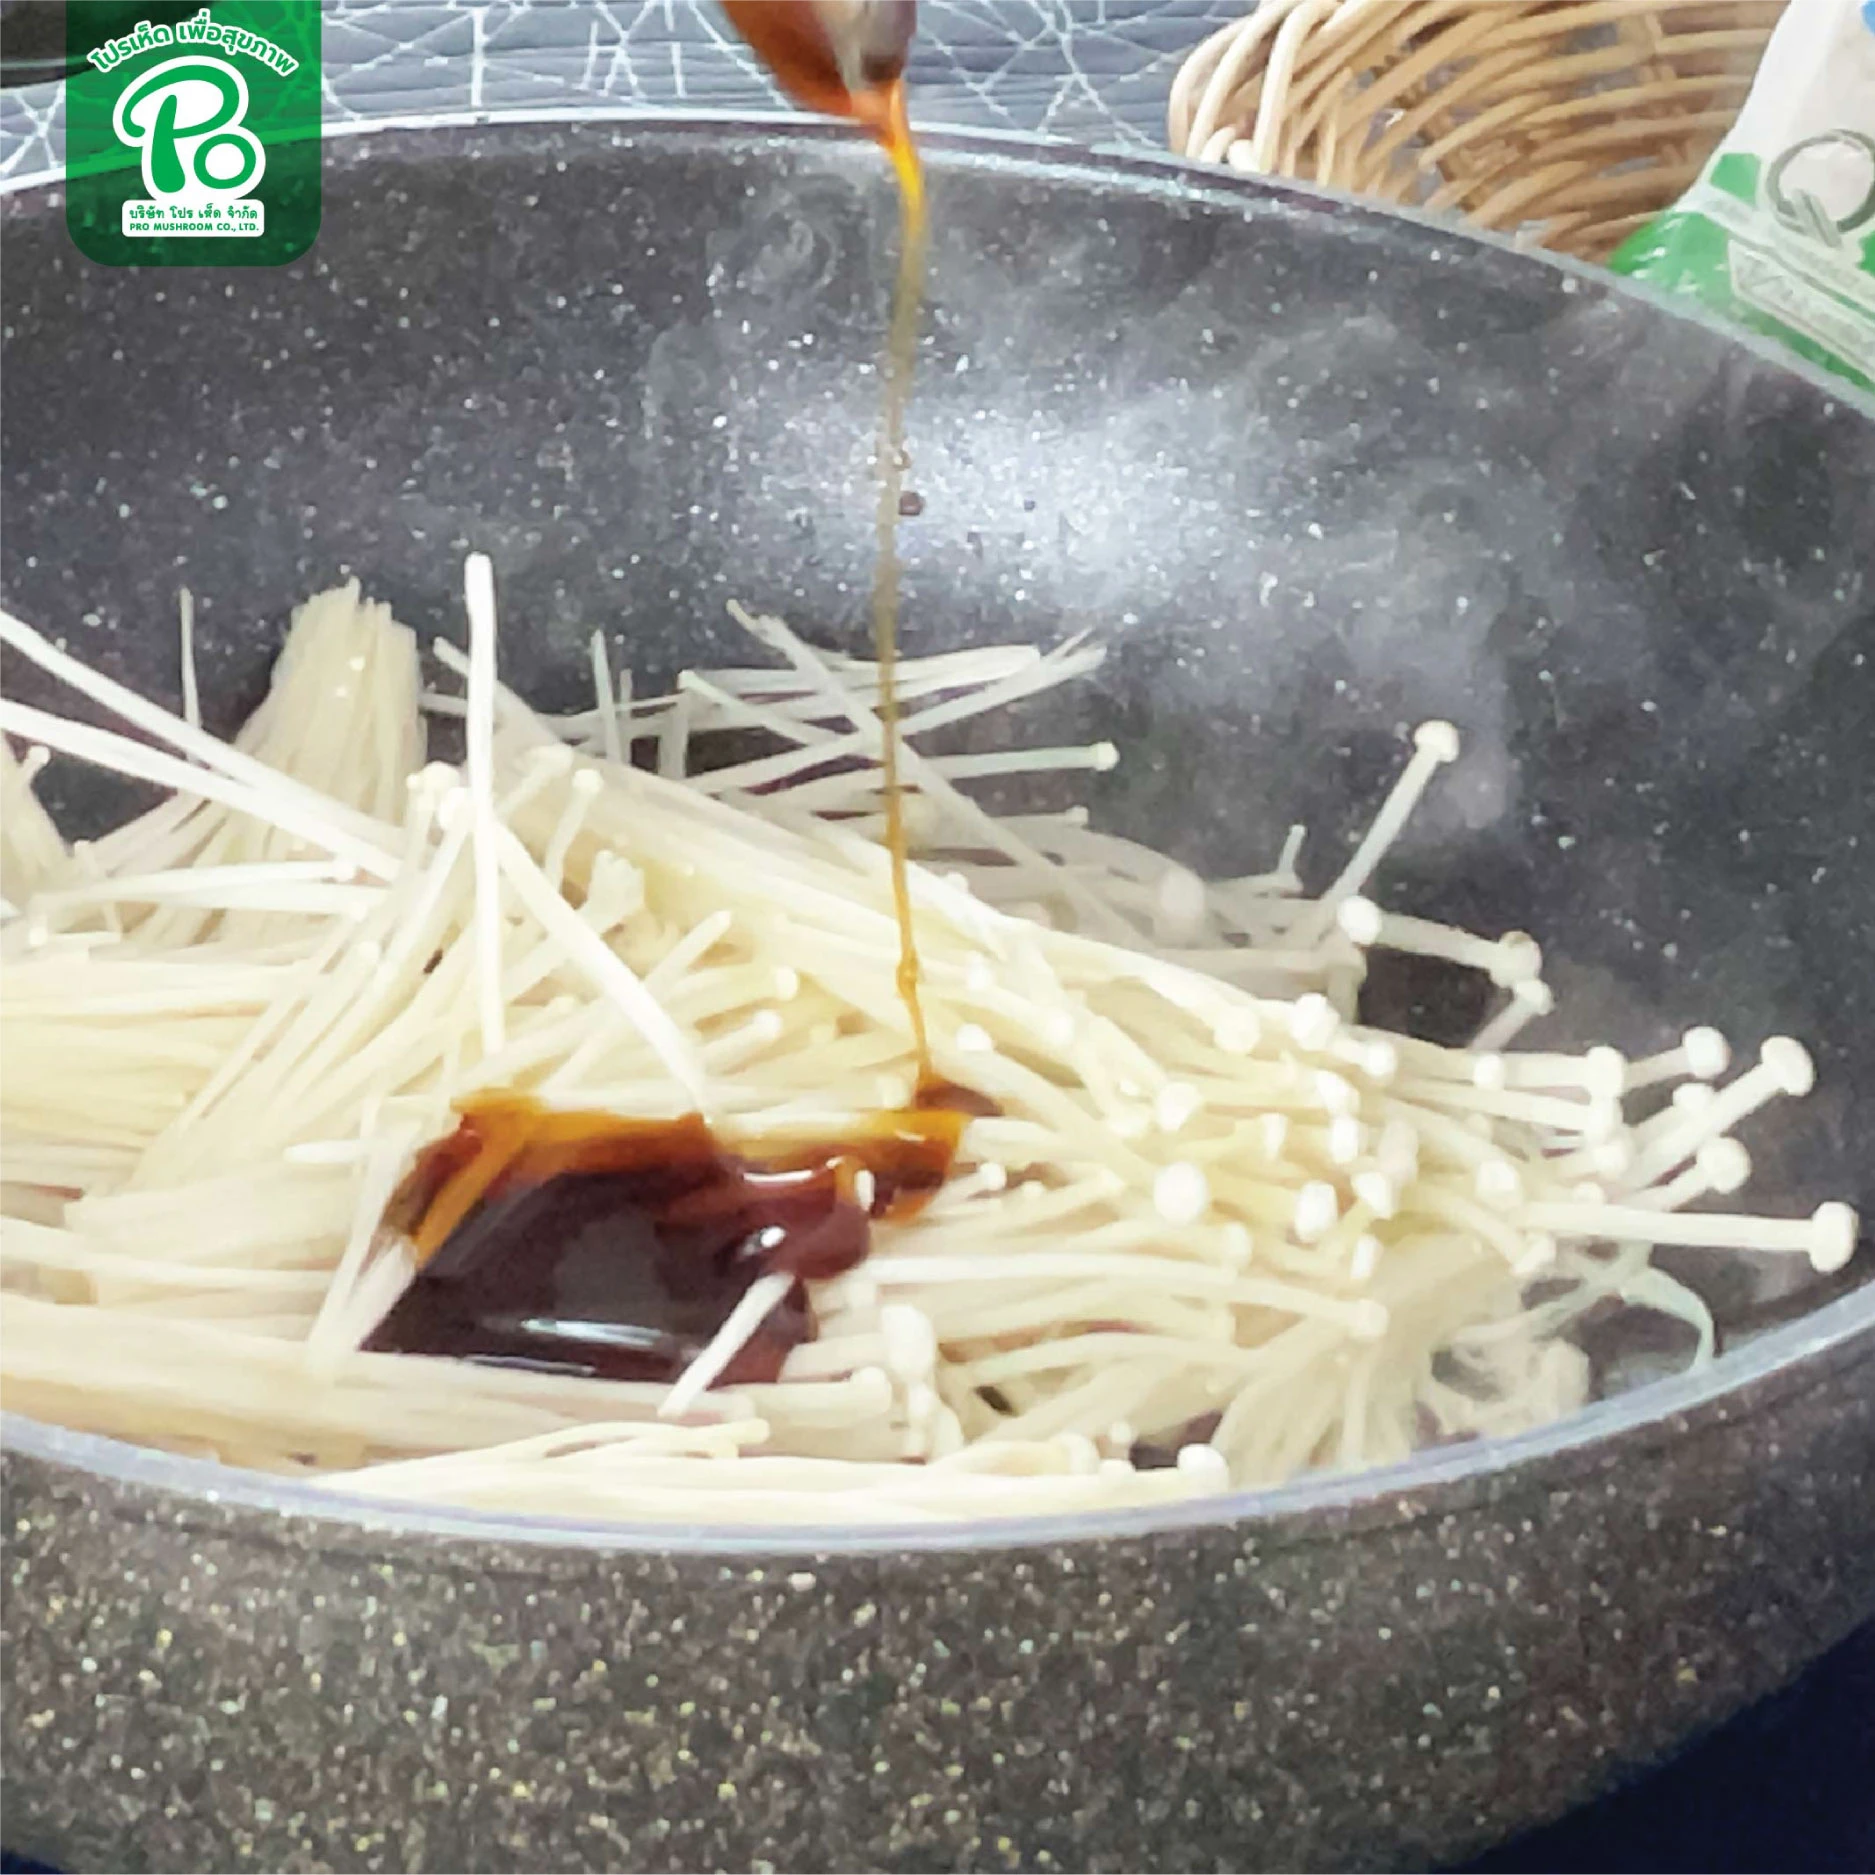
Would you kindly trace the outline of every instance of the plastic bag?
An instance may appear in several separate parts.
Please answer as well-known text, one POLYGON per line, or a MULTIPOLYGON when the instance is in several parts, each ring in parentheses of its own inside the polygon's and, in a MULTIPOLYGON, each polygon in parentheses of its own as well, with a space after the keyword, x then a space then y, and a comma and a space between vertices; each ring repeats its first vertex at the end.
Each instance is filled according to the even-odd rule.
POLYGON ((1743 110, 1693 186, 1674 208, 1628 238, 1608 262, 1615 271, 1697 297, 1720 314, 1784 342, 1790 349, 1866 389, 1875 390, 1875 0, 1792 0, 1769 42, 1743 110))

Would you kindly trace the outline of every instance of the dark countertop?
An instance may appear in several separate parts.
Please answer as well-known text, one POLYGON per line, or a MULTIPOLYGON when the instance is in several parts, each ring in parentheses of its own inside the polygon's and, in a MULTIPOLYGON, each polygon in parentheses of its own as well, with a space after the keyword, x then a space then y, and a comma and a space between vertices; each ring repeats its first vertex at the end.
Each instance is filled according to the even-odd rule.
POLYGON ((1541 1871, 1866 1871, 1875 1868, 1875 1624, 1839 1646, 1783 1692, 1756 1705, 1660 1770, 1547 1828, 1517 1839, 1467 1865, 1477 1875, 1519 1875, 1541 1871))

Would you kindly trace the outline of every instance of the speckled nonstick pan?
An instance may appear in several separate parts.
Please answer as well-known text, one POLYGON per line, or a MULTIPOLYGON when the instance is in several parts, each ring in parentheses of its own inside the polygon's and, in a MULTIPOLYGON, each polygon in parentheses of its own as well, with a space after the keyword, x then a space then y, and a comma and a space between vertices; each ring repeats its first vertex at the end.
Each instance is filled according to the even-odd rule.
MULTIPOLYGON (((1777 1683, 1875 1609, 1875 1296, 1867 1252, 1823 1295, 1733 1265, 1709 1280, 1732 1345, 1711 1370, 1622 1392, 1549 1432, 1168 1514, 932 1532, 762 1537, 390 1512, 13 1420, 5 1429, 8 1844, 73 1867, 1316 1867, 1436 1861, 1554 1813, 1777 1683)), ((1096 799, 1103 821, 1202 863, 1249 871, 1295 818, 1311 823, 1320 868, 1374 803, 1414 720, 1452 717, 1469 749, 1388 877, 1393 901, 1539 934, 1573 1028, 1652 1048, 1693 1018, 1719 1019, 1743 1047, 1787 1029, 1818 1044, 1819 1094, 1749 1137, 1774 1200, 1875 1199, 1875 600, 1875 422, 1851 394, 1601 278, 1343 201, 1159 165, 935 137, 936 268, 914 415, 907 632, 912 649, 1096 626, 1116 650, 1097 687, 1051 704, 1063 736, 1113 736, 1126 758, 1096 799)), ((729 650, 731 594, 857 641, 871 552, 868 468, 891 221, 873 153, 818 129, 639 121, 380 132, 331 142, 320 242, 283 272, 109 272, 74 254, 51 190, 5 200, 5 601, 123 678, 175 697, 174 587, 193 587, 210 696, 224 725, 255 698, 290 603, 350 567, 422 631, 456 631, 462 550, 492 551, 503 583, 511 680, 551 702, 579 695, 587 630, 617 625, 647 677, 729 650)), ((1645 1340, 1603 1348, 1611 1389, 1650 1370, 1645 1340)), ((102 784, 69 782, 75 812, 115 811, 102 784)))

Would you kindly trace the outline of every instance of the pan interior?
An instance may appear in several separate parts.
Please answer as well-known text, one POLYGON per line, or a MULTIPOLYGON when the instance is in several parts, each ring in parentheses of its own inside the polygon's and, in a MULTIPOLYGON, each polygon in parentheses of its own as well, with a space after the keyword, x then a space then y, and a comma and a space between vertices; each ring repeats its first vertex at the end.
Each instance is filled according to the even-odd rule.
MULTIPOLYGON (((1829 1196, 1875 1210, 1875 983, 1870 722, 1875 720, 1875 426, 1849 396, 1609 282, 1348 203, 1226 183, 1176 184, 1162 167, 1011 153, 935 139, 932 289, 912 418, 905 627, 908 653, 1092 629, 1112 648, 1098 681, 1036 706, 1037 741, 1115 741, 1123 760, 1085 790, 1098 824, 1220 874, 1267 867, 1293 821, 1310 827, 1304 873, 1323 884, 1397 771, 1413 723, 1450 718, 1467 751, 1424 806, 1380 885, 1393 907, 1541 939, 1560 1009, 1535 1039, 1655 1049, 1695 1021, 1717 1021, 1742 1053, 1783 1031, 1814 1047, 1819 1089, 1744 1130, 1770 1208, 1798 1212, 1829 1196)), ((375 133, 329 146, 324 229, 312 254, 285 270, 106 271, 75 254, 50 191, 6 200, 5 603, 120 679, 175 704, 174 589, 192 588, 211 727, 228 730, 257 698, 292 603, 353 570, 421 633, 460 636, 460 557, 488 550, 503 581, 507 681, 548 707, 583 702, 587 633, 604 626, 645 687, 740 650, 726 599, 781 612, 819 642, 861 649, 871 554, 870 462, 893 216, 871 153, 835 136, 706 125, 565 125, 375 133)), ((1831 1286, 1791 1262, 1681 1255, 1734 1343, 1872 1274, 1868 1247, 1831 1286)), ((1371 1013, 1443 1038, 1477 1018, 1471 985, 1399 969, 1376 975, 1371 1013)), ((1677 1350, 1659 1331, 1621 1325, 1597 1349, 1608 1388, 1649 1377, 1677 1350)), ((121 818, 130 795, 60 764, 50 796, 80 826, 121 818)), ((47 702, 32 672, 10 670, 13 694, 47 702)))

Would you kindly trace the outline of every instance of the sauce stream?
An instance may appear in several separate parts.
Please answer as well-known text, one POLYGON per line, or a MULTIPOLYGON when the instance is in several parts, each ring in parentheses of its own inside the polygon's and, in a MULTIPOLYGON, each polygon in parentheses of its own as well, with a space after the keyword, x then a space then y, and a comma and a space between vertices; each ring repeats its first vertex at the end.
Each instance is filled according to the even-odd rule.
POLYGON ((863 122, 887 150, 898 185, 901 238, 882 371, 872 628, 879 689, 880 763, 899 957, 895 983, 910 1023, 918 1073, 911 1107, 877 1114, 841 1137, 766 1144, 757 1156, 723 1146, 697 1114, 660 1123, 548 1109, 523 1094, 482 1095, 460 1105, 457 1130, 424 1149, 387 1208, 384 1223, 410 1242, 418 1273, 364 1346, 624 1380, 670 1383, 703 1351, 759 1276, 785 1274, 793 1285, 721 1375, 719 1385, 776 1380, 788 1353, 816 1332, 806 1282, 840 1275, 868 1254, 872 1222, 913 1216, 945 1182, 969 1118, 997 1111, 993 1102, 935 1075, 920 993, 903 794, 898 686, 899 528, 904 490, 906 425, 925 275, 928 230, 923 170, 909 124, 903 78, 893 73, 851 93, 830 71, 806 9, 760 0, 729 0, 730 16, 798 98, 863 122))
POLYGON ((872 628, 879 681, 882 774, 892 892, 900 946, 896 985, 909 1019, 921 1082, 932 1078, 933 1067, 920 994, 920 975, 909 881, 909 856, 901 774, 900 721, 897 675, 900 568, 898 538, 905 465, 905 432, 925 274, 928 228, 922 167, 907 121, 903 83, 892 84, 885 144, 897 178, 900 202, 900 248, 882 375, 884 391, 879 444, 876 560, 872 596, 872 628))
POLYGON ((731 22, 786 91, 811 110, 848 119, 862 127, 884 147, 896 178, 900 208, 899 254, 881 376, 883 391, 877 458, 876 558, 871 600, 872 629, 879 680, 880 761, 899 955, 895 985, 908 1017, 921 1082, 934 1078, 928 1034, 921 1003, 903 800, 897 671, 900 567, 898 537, 905 464, 905 432, 925 274, 928 229, 923 167, 910 126, 903 68, 916 11, 908 0, 878 8, 877 33, 858 33, 849 9, 844 30, 833 22, 834 8, 805 0, 722 0, 731 22))

